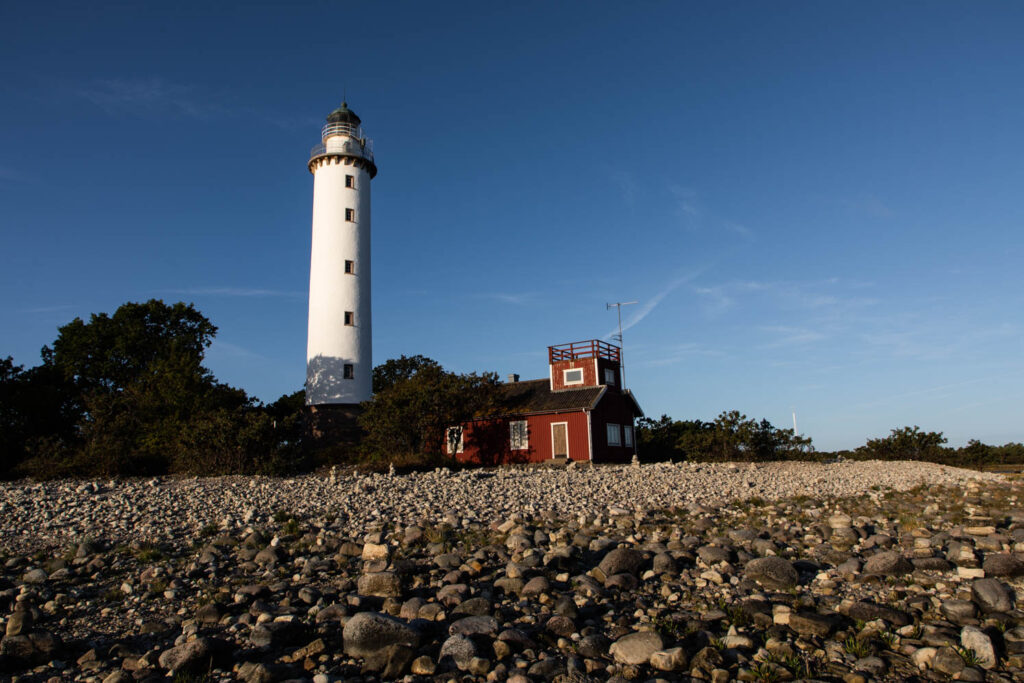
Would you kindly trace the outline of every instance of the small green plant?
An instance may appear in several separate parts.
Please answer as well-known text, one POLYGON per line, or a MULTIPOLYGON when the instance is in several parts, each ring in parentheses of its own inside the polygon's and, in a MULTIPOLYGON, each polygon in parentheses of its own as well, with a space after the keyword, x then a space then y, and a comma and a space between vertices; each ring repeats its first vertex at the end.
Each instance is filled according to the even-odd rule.
POLYGON ((967 667, 976 667, 982 665, 982 659, 974 649, 961 646, 957 646, 956 650, 967 667))
POLYGON ((898 635, 890 631, 886 631, 879 634, 879 638, 886 647, 891 650, 895 650, 899 642, 899 638, 898 635))
POLYGON ((737 606, 729 606, 725 610, 729 616, 730 622, 737 627, 745 627, 751 623, 751 616, 741 608, 737 606))
POLYGON ((710 646, 720 651, 727 649, 724 639, 717 637, 712 637, 709 642, 710 646))
POLYGON ((141 563, 151 563, 159 561, 165 558, 164 553, 156 546, 152 544, 142 544, 134 550, 134 558, 141 563))
POLYGON ((284 509, 277 509, 273 515, 273 519, 276 523, 281 524, 285 523, 289 520, 294 518, 294 515, 288 511, 284 509))
POLYGON ((843 648, 845 652, 858 658, 862 658, 871 655, 873 651, 871 645, 870 641, 863 639, 859 639, 853 636, 849 636, 843 643, 843 648))
POLYGON ((652 624, 656 632, 663 637, 668 639, 677 640, 685 636, 685 627, 682 623, 667 616, 661 616, 652 618, 652 624))
POLYGON ((750 672, 754 680, 766 683, 772 683, 781 679, 779 671, 769 662, 759 662, 750 668, 750 672))
POLYGON ((282 527, 282 529, 285 533, 289 535, 293 535, 298 534, 301 529, 300 523, 294 518, 291 518, 287 520, 282 527))

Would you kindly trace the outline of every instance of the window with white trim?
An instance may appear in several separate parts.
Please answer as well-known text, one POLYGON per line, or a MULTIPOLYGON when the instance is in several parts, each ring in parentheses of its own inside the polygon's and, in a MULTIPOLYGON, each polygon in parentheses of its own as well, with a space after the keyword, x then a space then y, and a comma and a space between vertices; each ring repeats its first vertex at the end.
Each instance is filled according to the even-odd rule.
POLYGON ((350 208, 345 208, 345 220, 348 222, 355 222, 355 210, 350 208))
POLYGON ((620 425, 612 423, 607 423, 607 438, 609 446, 622 446, 620 425))
POLYGON ((350 175, 345 175, 345 188, 355 188, 354 180, 354 176, 350 175))
POLYGON ((447 449, 447 453, 450 454, 463 453, 464 448, 463 433, 463 426, 454 426, 448 428, 446 433, 447 449))
POLYGON ((349 326, 354 326, 354 312, 350 311, 344 311, 344 325, 349 326))
POLYGON ((605 384, 610 385, 616 385, 616 373, 614 369, 610 368, 604 368, 604 380, 605 384))
POLYGON ((350 260, 345 260, 344 267, 344 272, 347 274, 354 274, 355 270, 354 269, 354 261, 350 260))
POLYGON ((624 425, 623 428, 624 442, 624 446, 629 447, 633 447, 633 427, 630 425, 624 425))
POLYGON ((526 420, 514 421, 510 422, 510 450, 527 450, 529 445, 528 438, 528 424, 526 420))
POLYGON ((563 370, 563 382, 565 386, 583 384, 584 382, 584 372, 582 368, 576 368, 574 369, 567 369, 563 370))

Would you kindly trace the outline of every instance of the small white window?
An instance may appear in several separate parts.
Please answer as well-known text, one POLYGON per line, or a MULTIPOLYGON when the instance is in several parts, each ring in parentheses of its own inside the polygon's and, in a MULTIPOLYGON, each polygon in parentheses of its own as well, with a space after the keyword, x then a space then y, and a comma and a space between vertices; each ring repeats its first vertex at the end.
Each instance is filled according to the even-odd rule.
POLYGON ((610 368, 604 368, 604 380, 606 385, 616 385, 616 373, 614 369, 610 368))
POLYGON ((344 269, 345 274, 354 274, 355 270, 354 269, 354 261, 350 260, 345 260, 344 269))
POLYGON ((345 188, 355 188, 354 181, 354 176, 350 175, 346 175, 345 180, 345 188))
POLYGON ((447 429, 447 453, 450 454, 463 453, 463 449, 464 445, 463 440, 463 430, 462 426, 454 426, 447 429))
POLYGON ((621 446, 621 438, 620 425, 611 423, 607 423, 607 437, 609 446, 621 446))
POLYGON ((583 384, 584 380, 584 376, 583 369, 567 369, 563 371, 563 380, 565 385, 574 385, 583 384))
POLYGON ((624 446, 629 447, 633 447, 633 427, 630 425, 623 425, 624 442, 624 446))
POLYGON ((510 446, 511 450, 524 450, 528 449, 528 434, 527 421, 514 421, 510 422, 510 446))
POLYGON ((345 311, 344 316, 344 325, 349 326, 354 326, 354 312, 350 311, 345 311))
POLYGON ((355 210, 350 208, 345 208, 345 220, 349 222, 355 222, 355 210))

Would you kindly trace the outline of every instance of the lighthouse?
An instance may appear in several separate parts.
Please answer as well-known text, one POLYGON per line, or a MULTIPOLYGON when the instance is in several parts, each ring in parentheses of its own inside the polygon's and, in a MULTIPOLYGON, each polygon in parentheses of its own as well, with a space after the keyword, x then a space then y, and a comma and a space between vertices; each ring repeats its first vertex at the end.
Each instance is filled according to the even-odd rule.
POLYGON ((371 180, 377 173, 370 140, 364 134, 359 117, 343 102, 340 107, 330 113, 322 129, 321 142, 312 149, 307 168, 314 176, 307 349, 306 403, 310 406, 352 406, 370 398, 372 389, 371 278, 371 180))

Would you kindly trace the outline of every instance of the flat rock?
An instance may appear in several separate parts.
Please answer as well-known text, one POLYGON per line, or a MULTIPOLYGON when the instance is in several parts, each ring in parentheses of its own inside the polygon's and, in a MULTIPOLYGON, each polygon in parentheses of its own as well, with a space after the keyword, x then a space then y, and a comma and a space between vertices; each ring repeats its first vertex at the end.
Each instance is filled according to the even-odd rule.
POLYGON ((609 649, 609 653, 618 662, 630 665, 642 665, 648 663, 652 654, 664 648, 664 642, 660 635, 652 631, 642 631, 625 635, 614 642, 609 649))

